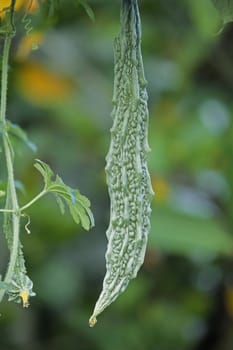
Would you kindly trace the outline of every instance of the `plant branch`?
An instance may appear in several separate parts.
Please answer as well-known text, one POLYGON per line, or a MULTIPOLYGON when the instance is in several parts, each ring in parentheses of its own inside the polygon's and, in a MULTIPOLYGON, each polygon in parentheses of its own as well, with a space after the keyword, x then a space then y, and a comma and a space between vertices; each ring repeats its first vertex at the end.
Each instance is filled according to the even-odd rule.
MULTIPOLYGON (((19 209, 16 190, 15 186, 12 154, 7 132, 6 127, 6 115, 7 95, 8 73, 8 66, 9 54, 11 45, 12 37, 12 33, 6 33, 5 38, 3 51, 2 66, 1 91, 1 97, 0 118, 3 128, 3 143, 7 169, 8 177, 8 189, 9 201, 11 208, 6 207, 6 210, 12 210, 12 244, 10 254, 10 259, 7 271, 4 279, 4 283, 9 283, 11 280, 13 275, 18 253, 19 243, 20 217, 17 213, 19 209)), ((0 301, 1 301, 5 293, 4 289, 0 291, 0 301)))
POLYGON ((5 208, 4 209, 0 209, 0 212, 7 213, 14 213, 20 215, 22 211, 23 211, 32 205, 47 193, 48 193, 48 191, 44 189, 30 201, 23 206, 22 207, 18 207, 18 209, 17 210, 13 209, 9 209, 5 208))
POLYGON ((45 189, 43 190, 29 202, 23 206, 24 207, 19 208, 20 213, 21 212, 28 208, 29 207, 42 197, 48 192, 45 189))
POLYGON ((15 210, 11 209, 0 209, 0 212, 7 213, 15 213, 15 210))
POLYGON ((4 45, 2 63, 2 68, 1 87, 1 97, 0 116, 0 120, 3 126, 3 129, 6 125, 6 113, 7 93, 8 73, 8 67, 9 53, 12 39, 11 34, 6 34, 4 45))
POLYGON ((20 215, 16 213, 19 212, 19 208, 16 191, 14 178, 14 174, 12 158, 10 149, 6 135, 5 137, 4 135, 3 140, 4 148, 6 160, 8 175, 8 180, 10 200, 12 209, 14 211, 12 214, 12 223, 13 239, 12 243, 10 259, 7 272, 4 281, 5 283, 9 283, 12 277, 17 257, 19 244, 19 239, 20 219, 20 215))

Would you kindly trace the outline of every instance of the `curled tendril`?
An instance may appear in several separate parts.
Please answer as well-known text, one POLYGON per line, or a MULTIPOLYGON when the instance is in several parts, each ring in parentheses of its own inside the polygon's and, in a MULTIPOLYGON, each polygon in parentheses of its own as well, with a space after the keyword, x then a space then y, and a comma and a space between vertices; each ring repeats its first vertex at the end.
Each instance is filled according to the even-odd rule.
POLYGON ((30 234, 31 232, 29 228, 30 222, 31 224, 30 216, 28 214, 24 213, 20 215, 23 217, 26 217, 27 219, 27 221, 24 227, 27 233, 30 234))
MULTIPOLYGON (((24 28, 26 32, 26 34, 29 38, 31 35, 31 33, 33 30, 32 20, 31 17, 29 17, 28 13, 30 10, 32 6, 33 0, 30 0, 28 7, 27 7, 22 19, 22 23, 24 24, 24 28)), ((37 50, 39 46, 38 43, 38 41, 34 40, 31 37, 31 44, 32 50, 37 50)))

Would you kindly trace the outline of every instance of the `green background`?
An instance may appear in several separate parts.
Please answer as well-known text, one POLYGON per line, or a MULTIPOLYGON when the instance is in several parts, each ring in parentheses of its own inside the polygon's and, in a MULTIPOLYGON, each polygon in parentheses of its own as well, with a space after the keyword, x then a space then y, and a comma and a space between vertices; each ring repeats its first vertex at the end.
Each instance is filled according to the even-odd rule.
MULTIPOLYGON (((233 121, 233 67, 232 24, 227 24, 223 30, 220 17, 210 0, 145 0, 139 2, 142 22, 142 47, 148 87, 150 116, 149 139, 150 146, 149 165, 155 196, 152 205, 151 230, 145 262, 136 279, 132 281, 126 292, 99 317, 97 325, 91 330, 87 323, 101 289, 105 268, 104 256, 107 243, 105 235, 109 219, 109 201, 104 172, 105 160, 110 140, 113 76, 113 40, 119 31, 119 15, 120 1, 93 0, 89 3, 95 14, 95 21, 91 20, 82 6, 73 1, 62 1, 47 20, 44 13, 31 14, 33 29, 42 31, 44 38, 38 49, 22 58, 18 53, 25 31, 20 12, 15 18, 18 29, 11 53, 8 108, 7 117, 27 131, 30 138, 39 148, 35 154, 15 139, 16 155, 16 177, 19 182, 19 202, 24 204, 40 191, 44 183, 33 166, 34 159, 38 158, 46 162, 71 186, 77 188, 91 200, 96 225, 89 233, 74 224, 68 213, 61 215, 55 201, 49 195, 27 211, 31 219, 31 234, 27 235, 22 224, 21 236, 29 275, 32 279, 37 296, 33 298, 29 309, 23 309, 20 305, 4 301, 0 307, 0 349, 5 350, 72 350, 142 350, 233 350, 233 263, 233 121), (47 74, 41 75, 41 66, 47 74), (29 73, 33 64, 34 74, 29 73)), ((3 237, 1 237, 1 271, 4 272, 8 257, 3 237)), ((5 170, 1 164, 1 185, 4 189, 5 170)))

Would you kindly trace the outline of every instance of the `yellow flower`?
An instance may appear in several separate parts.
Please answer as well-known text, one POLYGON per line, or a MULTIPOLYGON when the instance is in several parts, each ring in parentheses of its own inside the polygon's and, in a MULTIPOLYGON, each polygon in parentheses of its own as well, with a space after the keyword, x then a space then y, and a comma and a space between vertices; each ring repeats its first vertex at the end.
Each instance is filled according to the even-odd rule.
POLYGON ((44 105, 53 104, 66 99, 72 93, 73 89, 72 83, 62 76, 56 73, 50 71, 44 66, 40 63, 35 61, 28 64, 22 66, 18 71, 16 77, 16 82, 18 86, 20 93, 27 99, 31 102, 35 104, 44 105))
MULTIPOLYGON (((30 13, 31 13, 37 10, 38 6, 38 0, 16 0, 15 7, 15 9, 16 11, 20 9, 24 6, 25 10, 26 11, 30 13)), ((3 17, 5 13, 5 10, 10 7, 11 3, 11 0, 1 0, 0 3, 0 17, 3 17)))
POLYGON ((22 298, 23 306, 23 307, 27 308, 29 305, 29 294, 27 290, 22 290, 20 293, 20 297, 22 298))

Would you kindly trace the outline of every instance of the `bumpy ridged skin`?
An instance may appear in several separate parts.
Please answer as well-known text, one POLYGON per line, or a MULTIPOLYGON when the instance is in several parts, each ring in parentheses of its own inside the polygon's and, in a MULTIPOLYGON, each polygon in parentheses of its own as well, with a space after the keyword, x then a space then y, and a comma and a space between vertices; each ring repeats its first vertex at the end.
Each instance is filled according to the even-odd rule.
POLYGON ((106 168, 107 181, 111 203, 110 224, 107 231, 108 245, 106 256, 106 273, 103 284, 103 288, 89 322, 92 327, 96 322, 96 317, 124 291, 131 279, 135 277, 144 260, 145 253, 150 225, 150 216, 151 210, 150 205, 153 194, 150 178, 147 166, 147 154, 150 150, 148 144, 148 122, 147 95, 140 44, 141 36, 141 27, 137 0, 123 0, 121 15, 121 33, 115 40, 115 59, 113 107, 112 115, 113 119, 113 125, 111 131, 111 142, 109 152, 106 158, 107 163, 106 168))

